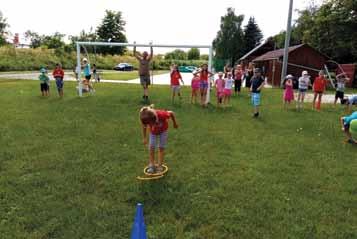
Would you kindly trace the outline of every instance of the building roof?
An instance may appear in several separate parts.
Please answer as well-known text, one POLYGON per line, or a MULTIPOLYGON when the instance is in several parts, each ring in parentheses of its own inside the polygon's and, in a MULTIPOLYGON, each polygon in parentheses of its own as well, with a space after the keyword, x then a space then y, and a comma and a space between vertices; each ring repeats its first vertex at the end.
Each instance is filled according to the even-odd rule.
MULTIPOLYGON (((279 59, 279 58, 284 56, 284 48, 276 50, 273 51, 270 51, 258 57, 253 60, 254 62, 259 61, 263 61, 275 59, 279 59)), ((293 46, 288 48, 288 50, 289 54, 297 49, 298 49, 305 45, 306 44, 301 44, 299 45, 293 46)))
MULTIPOLYGON (((272 44, 272 40, 273 39, 269 38, 267 39, 259 45, 257 46, 242 57, 239 60, 239 61, 243 61, 244 60, 262 48, 269 45, 270 44, 272 44)), ((272 49, 274 49, 273 46, 272 49)))

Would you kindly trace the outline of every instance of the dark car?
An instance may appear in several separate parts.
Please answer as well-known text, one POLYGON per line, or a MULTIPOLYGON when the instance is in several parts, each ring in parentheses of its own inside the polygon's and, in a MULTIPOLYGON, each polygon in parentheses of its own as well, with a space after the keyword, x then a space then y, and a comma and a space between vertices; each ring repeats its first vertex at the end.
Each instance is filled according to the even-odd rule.
POLYGON ((119 71, 132 71, 134 69, 133 65, 126 63, 121 63, 117 65, 112 69, 119 71))

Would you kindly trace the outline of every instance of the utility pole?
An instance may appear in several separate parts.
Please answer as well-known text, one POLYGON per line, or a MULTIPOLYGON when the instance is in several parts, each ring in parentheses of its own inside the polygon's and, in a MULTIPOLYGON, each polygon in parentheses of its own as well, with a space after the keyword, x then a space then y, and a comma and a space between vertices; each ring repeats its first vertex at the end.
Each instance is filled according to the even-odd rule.
POLYGON ((287 73, 288 61, 288 57, 289 53, 288 49, 290 44, 291 30, 292 15, 293 5, 293 0, 290 0, 288 18, 287 27, 285 41, 285 45, 283 61, 283 66, 281 74, 281 86, 282 86, 287 73))

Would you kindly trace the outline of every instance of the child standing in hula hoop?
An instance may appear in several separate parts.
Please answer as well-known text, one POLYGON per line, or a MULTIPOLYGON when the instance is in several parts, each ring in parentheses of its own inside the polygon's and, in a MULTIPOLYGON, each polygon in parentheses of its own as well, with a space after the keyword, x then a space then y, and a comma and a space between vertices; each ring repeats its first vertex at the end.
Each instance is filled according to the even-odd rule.
POLYGON ((168 135, 168 120, 171 119, 173 123, 173 127, 177 130, 178 126, 174 112, 170 111, 160 110, 156 110, 151 106, 141 108, 140 113, 140 119, 142 126, 143 137, 143 141, 144 145, 147 145, 147 133, 148 129, 150 130, 149 139, 149 163, 147 172, 152 174, 158 172, 162 172, 163 168, 162 164, 164 163, 164 151, 166 147, 168 135), (155 165, 155 151, 158 145, 159 151, 158 163, 159 164, 155 165))
POLYGON ((213 75, 212 73, 208 71, 208 66, 207 64, 203 64, 200 71, 199 70, 200 78, 200 86, 201 104, 203 106, 207 106, 206 102, 207 90, 208 90, 209 78, 213 75))

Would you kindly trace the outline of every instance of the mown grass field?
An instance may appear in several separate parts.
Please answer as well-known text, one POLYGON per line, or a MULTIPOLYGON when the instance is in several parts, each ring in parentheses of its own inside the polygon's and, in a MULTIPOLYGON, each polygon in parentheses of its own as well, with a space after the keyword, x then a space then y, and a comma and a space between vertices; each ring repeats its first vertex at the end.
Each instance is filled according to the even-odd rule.
POLYGON ((309 107, 303 112, 282 109, 281 90, 264 90, 261 119, 252 119, 247 92, 232 100, 233 108, 219 109, 211 106, 207 109, 188 104, 189 88, 184 88, 184 104, 171 105, 168 87, 155 86, 151 88, 152 100, 158 108, 170 109, 176 112, 180 129, 170 129, 166 160, 170 168, 169 174, 158 182, 140 182, 136 180, 146 162, 147 152, 142 143, 138 114, 142 92, 138 85, 98 84, 96 95, 78 99, 75 94, 75 83, 65 83, 65 99, 58 100, 53 87, 51 97, 46 99, 39 97, 39 83, 32 81, 0 80, 0 146, 0 238, 129 238, 135 212, 136 203, 143 202, 148 238, 216 239, 257 238, 314 238, 353 239, 357 237, 357 148, 343 143, 344 138, 337 120, 344 113, 343 109, 325 105, 320 113, 311 111, 309 107))

